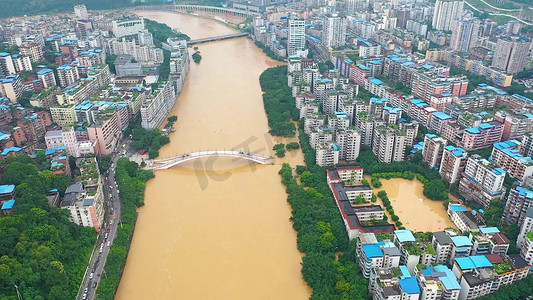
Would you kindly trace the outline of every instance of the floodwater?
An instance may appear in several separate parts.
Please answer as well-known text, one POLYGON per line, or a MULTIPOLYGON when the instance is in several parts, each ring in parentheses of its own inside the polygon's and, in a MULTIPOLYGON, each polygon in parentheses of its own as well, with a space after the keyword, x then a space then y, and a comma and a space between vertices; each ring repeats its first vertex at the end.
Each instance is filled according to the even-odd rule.
MULTIPOLYGON (((191 161, 167 170, 156 171, 156 177, 148 182, 145 194, 145 206, 141 208, 126 266, 117 294, 118 299, 307 299, 312 292, 301 276, 301 256, 296 247, 296 234, 290 221, 290 208, 278 173, 282 162, 290 162, 293 166, 304 163, 301 152, 293 150, 284 159, 277 159, 275 165, 263 165, 249 164, 243 160, 228 158, 214 158, 191 161)), ((270 137, 259 84, 259 76, 265 69, 280 64, 269 58, 246 37, 197 45, 203 58, 200 64, 192 63, 183 91, 170 115, 177 115, 179 120, 174 124, 176 131, 170 135, 171 142, 160 150, 160 158, 199 150, 236 149, 269 154, 277 140, 270 137)), ((199 38, 229 34, 235 31, 216 22, 191 16, 161 12, 141 12, 142 16, 176 27, 193 38, 199 38)))
MULTIPOLYGON (((404 227, 413 231, 429 231, 433 232, 442 230, 449 227, 457 228, 447 215, 445 207, 443 205, 443 201, 437 201, 429 199, 423 194, 423 184, 417 180, 410 180, 399 178, 384 179, 382 177, 380 180, 383 184, 381 188, 374 188, 375 195, 381 190, 385 190, 390 200, 395 213, 400 219, 404 227)), ((364 176, 370 182, 371 176, 364 176)), ((381 201, 378 197, 378 203, 383 205, 381 201)))

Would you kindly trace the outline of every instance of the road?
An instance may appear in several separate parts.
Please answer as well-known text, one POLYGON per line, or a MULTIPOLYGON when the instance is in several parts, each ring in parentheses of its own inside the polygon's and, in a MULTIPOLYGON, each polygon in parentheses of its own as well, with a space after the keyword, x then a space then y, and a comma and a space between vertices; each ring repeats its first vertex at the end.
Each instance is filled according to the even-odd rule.
MULTIPOLYGON (((118 193, 118 186, 115 180, 115 172, 114 167, 117 161, 121 156, 119 152, 112 155, 112 166, 107 173, 103 175, 102 181, 105 206, 105 215, 102 229, 98 236, 96 244, 79 291, 76 299, 82 300, 86 299, 91 300, 96 297, 96 290, 102 276, 106 276, 104 272, 105 264, 112 244, 116 236, 117 230, 120 223, 121 209, 121 202, 118 193), (100 253, 101 245, 104 245, 100 253), (84 299, 85 290, 87 295, 84 299)), ((124 156, 128 157, 130 155, 129 150, 124 156)))

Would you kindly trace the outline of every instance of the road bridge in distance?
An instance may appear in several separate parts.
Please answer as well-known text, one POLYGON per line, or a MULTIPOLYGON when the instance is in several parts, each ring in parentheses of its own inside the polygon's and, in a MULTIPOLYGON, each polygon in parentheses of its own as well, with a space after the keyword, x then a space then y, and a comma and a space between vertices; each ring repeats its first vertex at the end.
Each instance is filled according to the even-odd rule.
POLYGON ((223 40, 241 37, 248 36, 248 33, 238 33, 236 34, 232 34, 214 37, 199 39, 187 41, 187 45, 192 45, 197 44, 214 41, 223 40))

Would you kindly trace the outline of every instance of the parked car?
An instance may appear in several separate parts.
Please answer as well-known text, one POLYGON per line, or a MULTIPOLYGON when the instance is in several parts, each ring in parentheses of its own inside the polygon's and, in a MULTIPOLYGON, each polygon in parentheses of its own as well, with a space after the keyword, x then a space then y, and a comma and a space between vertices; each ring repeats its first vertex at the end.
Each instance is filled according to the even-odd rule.
POLYGON ((141 153, 140 151, 140 155, 145 155, 146 153, 146 151, 142 151, 141 153))

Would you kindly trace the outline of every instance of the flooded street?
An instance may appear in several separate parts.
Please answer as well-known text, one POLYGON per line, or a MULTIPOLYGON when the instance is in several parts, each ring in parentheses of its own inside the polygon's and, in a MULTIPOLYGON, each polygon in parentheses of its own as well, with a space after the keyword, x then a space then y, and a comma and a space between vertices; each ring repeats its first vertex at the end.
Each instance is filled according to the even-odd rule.
MULTIPOLYGON (((296 249, 296 234, 290 221, 290 207, 278 173, 282 162, 290 162, 292 166, 303 163, 302 152, 293 150, 282 160, 277 158, 275 165, 249 164, 246 160, 227 158, 213 158, 190 161, 167 170, 156 171, 156 178, 148 182, 145 194, 145 206, 141 208, 126 266, 117 294, 118 299, 308 299, 311 293, 300 272, 301 255, 296 249)), ((184 89, 170 115, 177 115, 176 131, 170 135, 171 142, 160 150, 160 158, 199 150, 236 149, 272 155, 271 147, 279 141, 270 137, 259 84, 259 76, 265 69, 280 64, 269 58, 246 37, 197 45, 203 58, 199 65, 192 62, 184 89)), ((229 34, 235 31, 213 21, 195 17, 165 12, 141 12, 141 16, 176 27, 194 39, 229 34)))
MULTIPOLYGON (((456 227, 449 218, 443 205, 443 201, 437 201, 428 199, 423 193, 423 184, 417 180, 409 180, 398 178, 385 179, 381 178, 380 180, 383 184, 381 188, 373 188, 376 195, 381 190, 385 190, 390 200, 395 213, 400 219, 404 227, 413 231, 429 231, 433 232, 442 230, 448 227, 456 227)), ((370 181, 371 177, 366 174, 365 178, 370 181)), ((383 205, 381 201, 378 197, 378 204, 383 205)))

